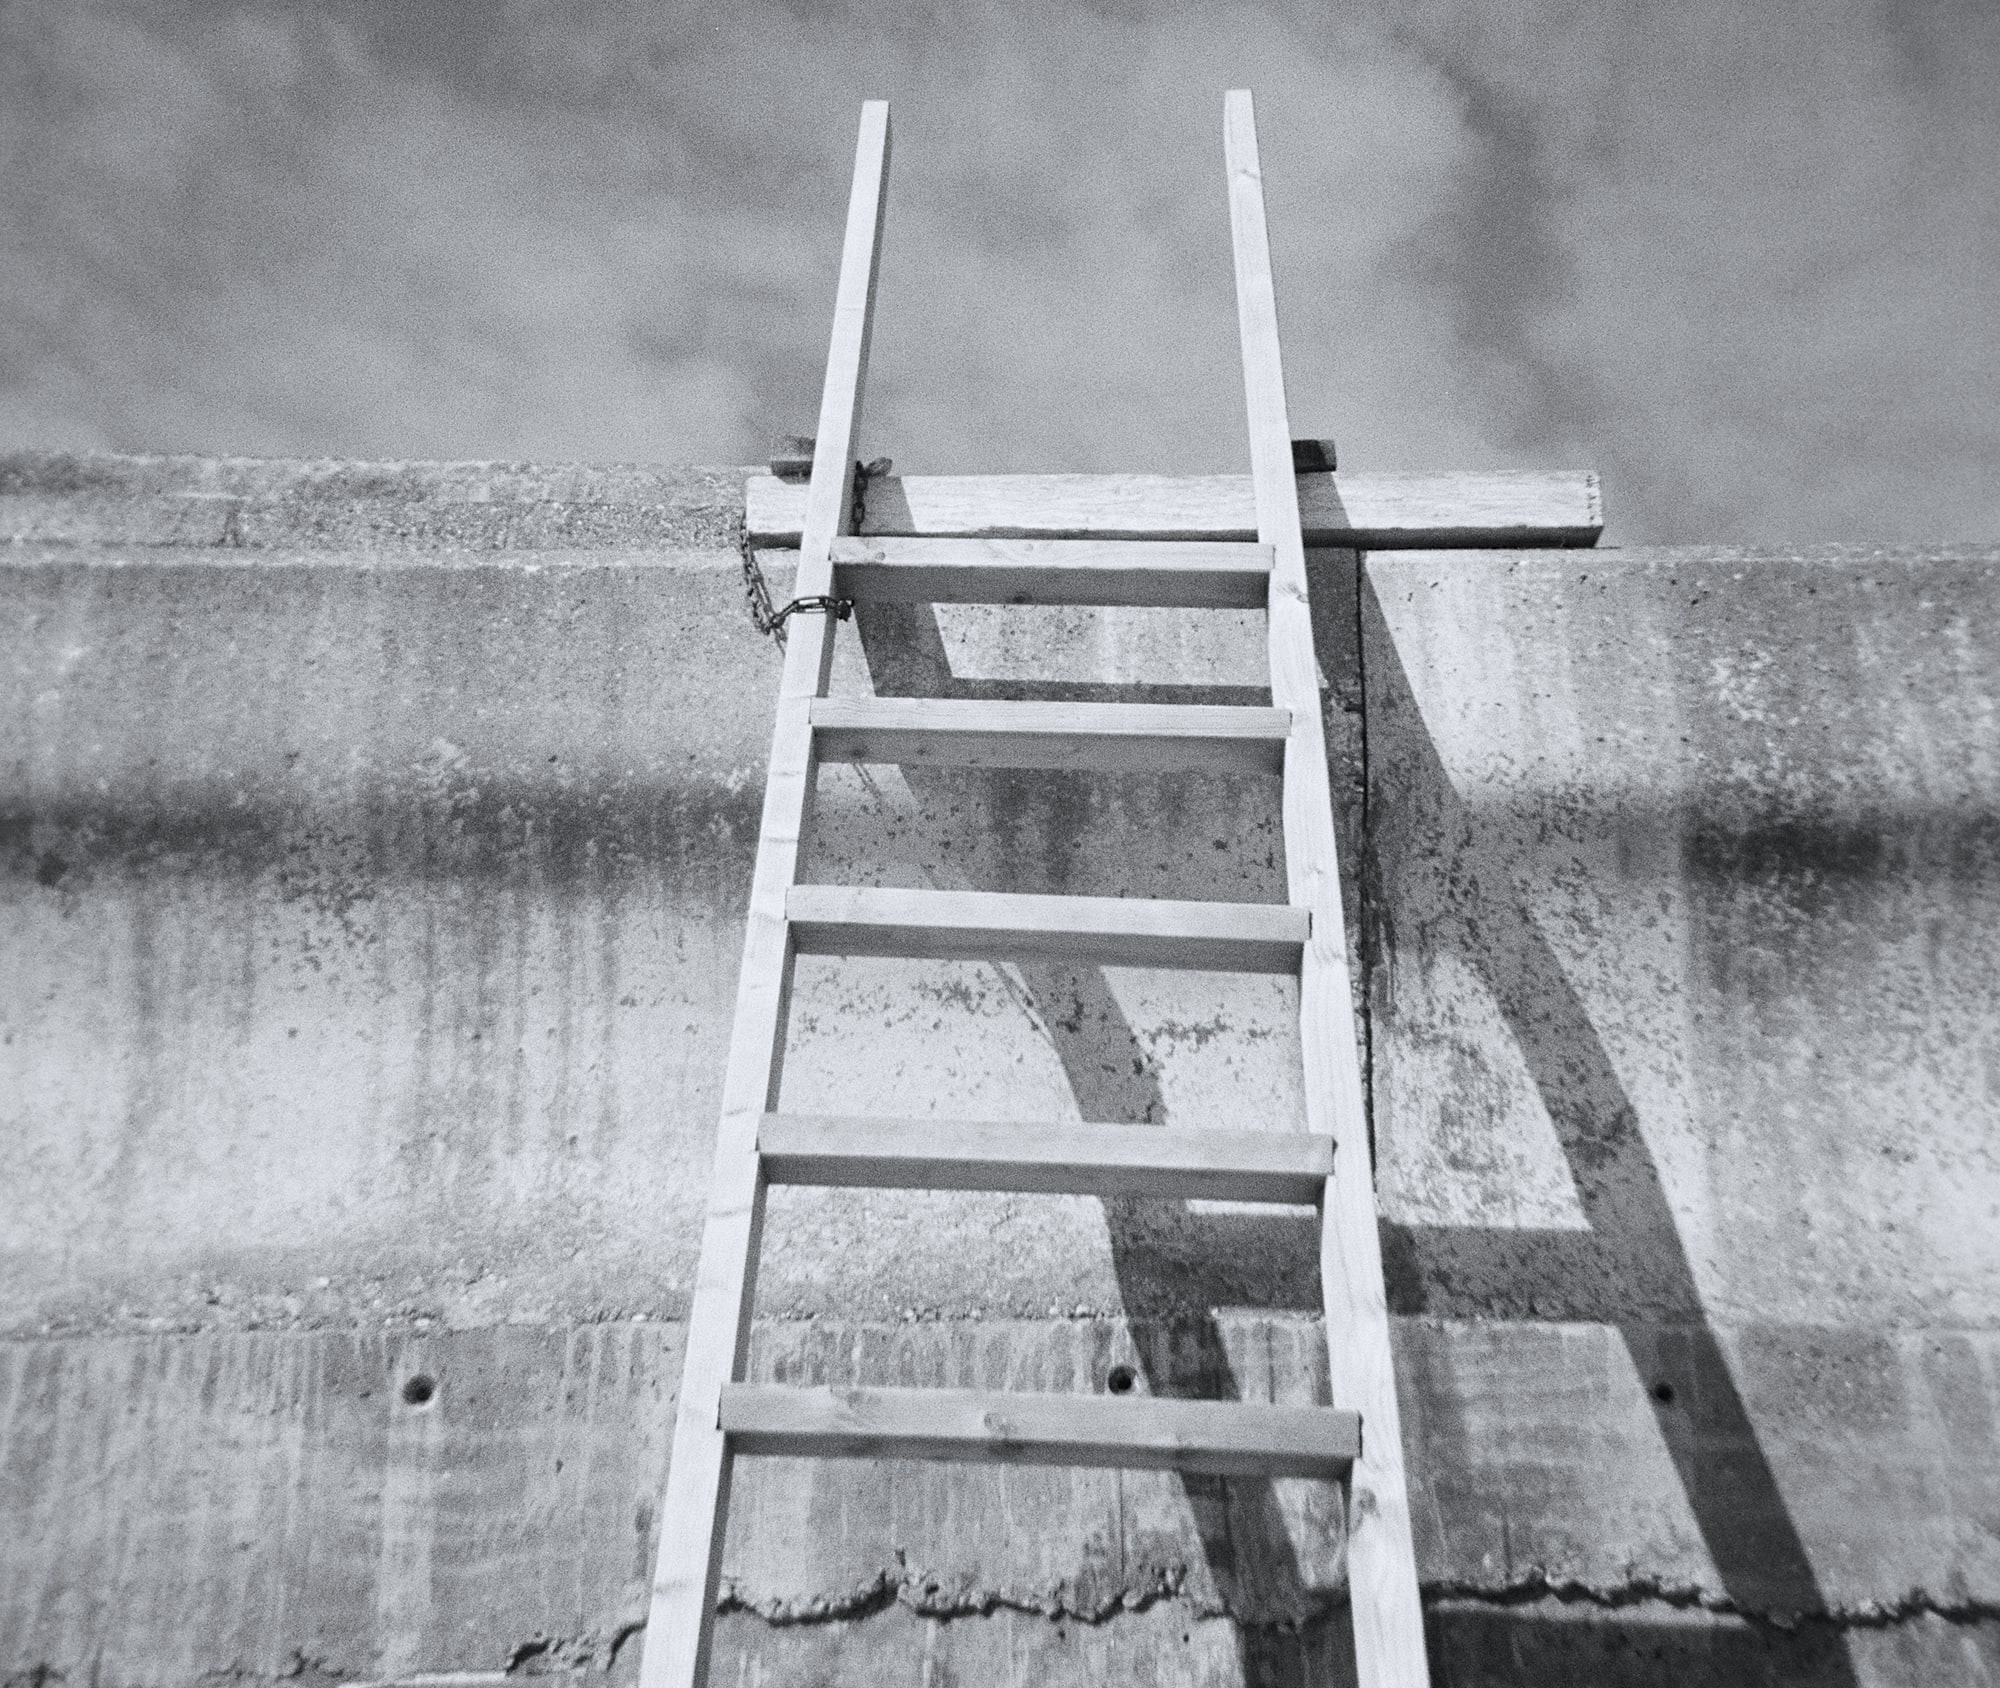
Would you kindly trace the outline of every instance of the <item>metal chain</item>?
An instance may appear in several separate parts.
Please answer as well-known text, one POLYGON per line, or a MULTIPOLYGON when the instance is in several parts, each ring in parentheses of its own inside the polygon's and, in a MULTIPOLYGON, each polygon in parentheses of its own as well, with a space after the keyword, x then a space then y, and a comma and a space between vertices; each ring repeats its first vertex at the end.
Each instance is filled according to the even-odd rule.
POLYGON ((813 595, 793 599, 777 612, 773 629, 782 635, 782 622, 796 613, 812 612, 830 614, 840 621, 848 620, 854 606, 854 600, 827 595, 813 595))
POLYGON ((783 645, 782 619, 776 611, 761 569, 757 562, 746 523, 740 538, 739 547, 745 583, 745 592, 751 619, 758 632, 773 636, 783 645))
MULTIPOLYGON (((739 542, 746 598, 752 622, 759 632, 771 636, 783 647, 786 641, 784 623, 791 615, 814 611, 833 614, 841 622, 850 618, 854 600, 826 595, 795 598, 781 608, 775 606, 756 556, 746 521, 739 542)), ((859 533, 865 514, 867 479, 889 474, 892 463, 887 457, 856 464, 850 530, 859 533)))

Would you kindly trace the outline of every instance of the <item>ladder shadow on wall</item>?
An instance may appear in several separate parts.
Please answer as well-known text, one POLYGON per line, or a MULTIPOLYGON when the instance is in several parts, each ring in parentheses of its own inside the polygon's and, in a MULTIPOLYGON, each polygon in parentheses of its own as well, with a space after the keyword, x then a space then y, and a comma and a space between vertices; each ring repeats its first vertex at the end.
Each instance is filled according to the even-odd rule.
MULTIPOLYGON (((1432 1611, 1431 1650, 1438 1680, 1537 1683, 1613 1667, 1627 1680, 1852 1684, 1856 1679, 1838 1629, 1810 1621, 1826 1607, 1817 1577, 1706 1312, 1661 1174, 1602 1038, 1517 889, 1534 845, 1462 803, 1429 737, 1420 731, 1398 739, 1398 800, 1458 847, 1459 883, 1477 887, 1469 917, 1449 924, 1450 941, 1496 1003, 1557 1134, 1588 1228, 1575 1231, 1383 1224, 1392 1312, 1479 1317, 1470 1306, 1445 1305, 1435 1285, 1476 1285, 1484 1317, 1601 1324, 1618 1330, 1640 1378, 1670 1385, 1673 1400, 1653 1405, 1662 1438, 1730 1608, 1804 1618, 1799 1627, 1664 1625, 1603 1610, 1591 1625, 1536 1620, 1522 1608, 1464 1604, 1432 1611)), ((1250 1215, 1195 1212, 1187 1204, 1126 1198, 1103 1204, 1114 1269, 1148 1387, 1157 1393, 1230 1398, 1238 1393, 1221 1321, 1185 1308, 1256 1303, 1277 1313, 1318 1311, 1316 1222, 1285 1209, 1250 1215)), ((1182 1478, 1211 1577, 1237 1615, 1246 1683, 1346 1679, 1345 1609, 1300 1560, 1272 1483, 1182 1478)), ((1013 970, 1087 1120, 1160 1123, 1167 1114, 1156 1071, 1100 968, 1024 963, 1013 970)), ((863 605, 857 611, 861 644, 878 694, 944 697, 1046 697, 1110 701, 1259 703, 1226 688, 965 680, 955 677, 931 606, 863 605)), ((1321 664, 1337 697, 1361 692, 1358 619, 1316 588, 1315 621, 1321 664)), ((1423 720, 1379 618, 1369 642, 1369 708, 1423 720)), ((1423 1387, 1425 1441, 1463 1449, 1469 1429, 1449 1420, 1449 1380, 1423 1387)), ((1343 796, 1356 770, 1334 769, 1343 853, 1373 892, 1377 875, 1343 796)), ((1363 891, 1364 955, 1378 963, 1388 911, 1363 891)), ((904 776, 920 801, 969 776, 906 767, 904 776)), ((998 807, 1022 778, 1077 783, 1090 776, 982 774, 998 807)), ((1433 1463, 1420 1450, 1412 1474, 1423 1484, 1433 1463)))
MULTIPOLYGON (((1459 961, 1489 993, 1551 1123, 1587 1229, 1409 1225, 1384 1219, 1382 1231, 1390 1309, 1394 1315, 1600 1325, 1616 1329, 1649 1396, 1659 1432, 1730 1609, 1753 1618, 1748 1628, 1664 1625, 1600 1610, 1591 1626, 1545 1621, 1492 1606, 1431 1614, 1432 1667, 1441 1679, 1529 1683, 1616 1668, 1621 1681, 1853 1684, 1857 1679, 1839 1630, 1827 1622, 1821 1585, 1703 1303, 1662 1174, 1600 1033, 1527 905, 1522 885, 1554 882, 1570 843, 1542 817, 1489 813, 1463 802, 1439 754, 1384 620, 1362 585, 1370 727, 1394 720, 1393 766, 1381 766, 1389 747, 1371 745, 1369 788, 1399 806, 1398 834, 1426 841, 1423 861, 1400 868, 1399 896, 1429 874, 1422 943, 1459 961)), ((1470 1457, 1475 1432, 1453 1412, 1454 1380, 1417 1374, 1404 1387, 1422 1401, 1424 1441, 1410 1468, 1419 1485, 1470 1457)), ((1384 893, 1382 818, 1370 813, 1364 865, 1364 947, 1372 999, 1391 989, 1394 909, 1384 893)), ((1396 1130, 1426 1129, 1426 1121, 1397 1118, 1396 1130)), ((1341 653, 1322 655, 1330 672, 1341 653)))
MULTIPOLYGON (((1319 1312, 1318 1224, 1310 1214, 1282 1208, 1243 1213, 1202 1211, 1184 1201, 1121 1196, 1102 1201, 1112 1264, 1145 1388, 1156 1395, 1230 1400, 1241 1397, 1222 1321, 1200 1307, 1251 1306, 1283 1315, 1319 1312)), ((1180 1480, 1213 1585, 1238 1623, 1237 1644, 1245 1684, 1297 1684, 1349 1678, 1352 1668, 1344 1596, 1302 1565, 1273 1481, 1181 1474, 1180 1480)), ((1024 1009, 1045 1031, 1084 1120, 1165 1125, 1168 1111, 1154 1063, 1100 967, 1018 961, 1009 968, 1024 1009)), ((933 606, 862 603, 855 609, 860 642, 877 696, 1252 705, 1269 703, 1265 690, 1211 685, 968 680, 954 676, 933 606)), ((1030 779, 1060 807, 1075 795, 1078 827, 1088 824, 1081 792, 1094 775, 943 772, 908 765, 902 775, 920 804, 963 793, 967 780, 985 786, 984 801, 1000 812, 1030 779)), ((1337 1528, 1338 1509, 1315 1510, 1337 1528)))

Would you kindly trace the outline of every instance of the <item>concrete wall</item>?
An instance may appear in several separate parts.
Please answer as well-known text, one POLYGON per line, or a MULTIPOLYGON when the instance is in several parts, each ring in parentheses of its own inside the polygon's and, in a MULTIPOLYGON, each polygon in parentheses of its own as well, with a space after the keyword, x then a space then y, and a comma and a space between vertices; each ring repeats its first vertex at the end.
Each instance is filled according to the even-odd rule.
MULTIPOLYGON (((742 608, 739 473, 22 457, 0 462, 6 739, 0 765, 0 1140, 6 1144, 0 1670, 119 1684, 634 1667, 779 657, 742 608)), ((1398 1347, 1439 1678, 1452 1681, 1978 1681, 2000 1666, 2000 1221, 1994 1005, 2000 985, 2000 551, 1912 553, 1321 554, 1315 604, 1352 886, 1398 1347)), ((720 1681, 1342 1680, 1338 1507, 1323 1486, 770 1461, 745 1466, 732 1523, 720 1681)), ((786 1191, 773 1201, 754 1368, 759 1375, 1095 1390, 1121 1358, 1155 1391, 1310 1401, 1325 1391, 1310 1214, 1212 1204, 786 1191)), ((802 963, 786 1074, 788 1106, 1291 1128, 1298 1118, 1286 988, 1269 981, 1100 969, 802 963)), ((815 878, 1263 899, 1282 884, 1271 782, 835 769, 824 775, 815 878)), ((865 613, 843 636, 838 689, 1255 701, 1263 678, 1256 615, 956 609, 865 613)))
MULTIPOLYGON (((1404 556, 1371 560, 1365 601, 1373 1082, 1394 1300, 1439 1339, 1408 1345, 1444 1564, 1611 1597, 1634 1584, 1753 1614, 1831 1613, 1881 1624, 1852 1637, 1855 1673, 1871 1677, 1903 1614, 1934 1608, 1965 1619, 1956 1641, 1991 1664, 2000 1474, 1994 1412, 2000 1279, 2000 951, 2000 732, 1994 552, 1765 554, 1683 550, 1593 555, 1404 556)), ((1972 1665, 1936 1657, 1919 1674, 1984 1681, 1972 1665)))

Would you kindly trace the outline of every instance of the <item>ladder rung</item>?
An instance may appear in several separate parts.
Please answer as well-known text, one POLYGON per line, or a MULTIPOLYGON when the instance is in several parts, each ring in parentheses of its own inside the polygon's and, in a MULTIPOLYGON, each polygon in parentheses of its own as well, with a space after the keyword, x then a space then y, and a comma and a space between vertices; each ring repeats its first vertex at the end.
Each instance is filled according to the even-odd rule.
POLYGON ((1309 911, 1287 905, 1011 894, 805 884, 790 887, 786 911, 798 953, 945 959, 1006 959, 1058 957, 1101 964, 1272 973, 1294 973, 1311 932, 1309 911))
POLYGON ((1280 771, 1291 719, 1288 709, 1202 705, 1093 704, 860 697, 814 699, 810 710, 817 752, 824 760, 983 767, 1112 770, 1220 769, 1273 773, 1280 771))
POLYGON ((1252 608, 1266 604, 1273 556, 1271 547, 1255 543, 996 539, 842 538, 833 543, 836 592, 863 602, 1032 603, 1081 605, 1252 608))
POLYGON ((824 1117, 770 1114, 760 1123, 759 1148, 766 1177, 775 1184, 1197 1198, 1313 1205, 1333 1171, 1334 1142, 1325 1136, 1261 1131, 1184 1130, 1128 1125, 824 1117))
POLYGON ((894 1458, 1164 1469, 1223 1475, 1337 1477, 1345 1474, 1360 1451, 1359 1415, 1327 1407, 1290 1407, 1211 1401, 957 1390, 800 1387, 729 1384, 721 1389, 720 1425, 737 1453, 824 1457, 894 1458))

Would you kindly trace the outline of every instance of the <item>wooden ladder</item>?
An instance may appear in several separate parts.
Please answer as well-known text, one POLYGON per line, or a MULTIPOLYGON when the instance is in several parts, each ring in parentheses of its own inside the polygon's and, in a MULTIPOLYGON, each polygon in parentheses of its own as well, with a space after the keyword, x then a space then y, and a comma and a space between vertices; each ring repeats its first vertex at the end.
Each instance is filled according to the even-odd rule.
POLYGON ((1226 95, 1225 141, 1257 534, 1255 543, 851 538, 856 429, 870 334, 890 147, 887 103, 864 105, 794 592, 802 599, 1268 607, 1271 708, 827 698, 836 622, 827 605, 790 621, 713 1173, 667 1481, 641 1688, 691 1688, 705 1680, 734 1456, 757 1453, 1112 1465, 1238 1475, 1335 1477, 1347 1482, 1348 1572, 1359 1679, 1365 1688, 1411 1688, 1428 1680, 1350 989, 1306 571, 1251 96, 1226 95), (1174 1399, 940 1390, 766 1387, 743 1383, 765 1195, 772 1183, 1218 1198, 1320 1205, 1323 1297, 1334 1407, 1306 1408, 1174 1399), (1296 974, 1298 981, 1307 1132, 1288 1134, 1118 1126, 792 1117, 776 1113, 793 959, 801 954, 1008 959, 1055 957, 1092 963, 1296 974), (1087 769, 1227 768, 1281 773, 1289 901, 1272 905, 842 887, 797 882, 797 866, 822 760, 1087 769))

